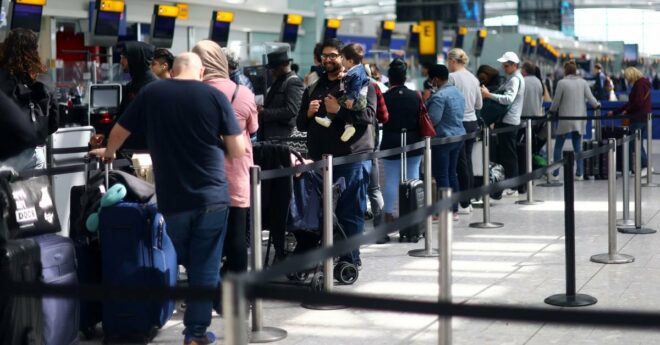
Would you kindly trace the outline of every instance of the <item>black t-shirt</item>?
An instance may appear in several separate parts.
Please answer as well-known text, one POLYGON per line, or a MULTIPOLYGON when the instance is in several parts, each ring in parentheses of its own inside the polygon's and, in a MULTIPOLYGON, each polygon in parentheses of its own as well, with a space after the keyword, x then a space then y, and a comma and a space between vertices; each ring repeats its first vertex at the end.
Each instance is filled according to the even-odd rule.
POLYGON ((216 89, 197 81, 169 79, 151 83, 137 96, 120 119, 118 123, 134 134, 145 134, 152 159, 159 206, 160 211, 166 214, 193 210, 209 206, 225 206, 229 204, 228 188, 224 170, 224 154, 219 145, 221 135, 239 135, 241 131, 230 103, 226 96, 216 89))

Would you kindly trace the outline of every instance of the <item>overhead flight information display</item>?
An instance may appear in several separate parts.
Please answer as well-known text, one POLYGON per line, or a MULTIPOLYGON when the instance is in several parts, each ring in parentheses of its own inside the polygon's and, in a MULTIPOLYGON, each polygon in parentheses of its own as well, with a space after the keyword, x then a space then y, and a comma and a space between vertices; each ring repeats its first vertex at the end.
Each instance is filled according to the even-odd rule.
POLYGON ((483 25, 484 15, 484 0, 396 0, 396 7, 397 21, 439 20, 448 25, 452 26, 458 24, 475 27, 479 27, 483 25))

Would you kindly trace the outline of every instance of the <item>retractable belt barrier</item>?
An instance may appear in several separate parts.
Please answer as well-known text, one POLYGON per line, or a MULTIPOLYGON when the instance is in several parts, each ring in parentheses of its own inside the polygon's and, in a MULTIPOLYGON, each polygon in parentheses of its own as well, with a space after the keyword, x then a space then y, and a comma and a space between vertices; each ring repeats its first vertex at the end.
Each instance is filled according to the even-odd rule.
MULTIPOLYGON (((54 167, 42 169, 34 169, 26 170, 19 172, 17 178, 27 178, 43 176, 50 176, 61 175, 80 172, 84 172, 87 167, 96 163, 91 163, 86 163, 67 166, 59 167, 54 167)), ((131 164, 128 160, 122 159, 117 160, 113 161, 113 169, 118 169, 130 166, 131 164)), ((82 162, 86 162, 86 158, 78 158, 71 161, 82 162)))

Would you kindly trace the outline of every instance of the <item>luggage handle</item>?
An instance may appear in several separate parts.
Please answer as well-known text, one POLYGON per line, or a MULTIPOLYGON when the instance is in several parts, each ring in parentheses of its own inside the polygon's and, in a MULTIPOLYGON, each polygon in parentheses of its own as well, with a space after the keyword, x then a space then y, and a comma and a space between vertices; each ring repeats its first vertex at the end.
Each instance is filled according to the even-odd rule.
POLYGON ((404 128, 401 133, 401 146, 404 150, 401 154, 400 158, 401 164, 401 182, 405 182, 407 179, 407 151, 406 153, 405 148, 407 140, 407 136, 406 129, 404 128))

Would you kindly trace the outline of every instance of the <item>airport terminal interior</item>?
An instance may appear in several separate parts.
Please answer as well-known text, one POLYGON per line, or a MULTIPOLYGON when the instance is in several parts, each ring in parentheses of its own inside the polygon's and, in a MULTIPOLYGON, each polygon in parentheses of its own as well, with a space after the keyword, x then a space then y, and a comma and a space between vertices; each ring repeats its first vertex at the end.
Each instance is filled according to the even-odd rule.
POLYGON ((639 0, 123 0, 0 0, 0 345, 184 344, 193 345, 267 343, 287 345, 427 345, 660 344, 660 106, 660 1, 639 0))

